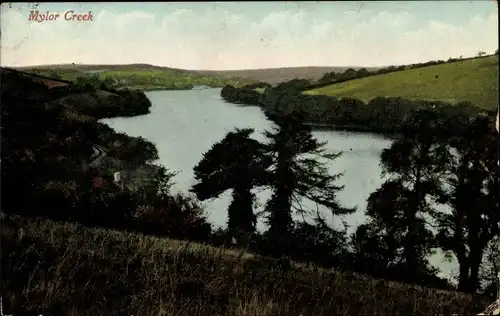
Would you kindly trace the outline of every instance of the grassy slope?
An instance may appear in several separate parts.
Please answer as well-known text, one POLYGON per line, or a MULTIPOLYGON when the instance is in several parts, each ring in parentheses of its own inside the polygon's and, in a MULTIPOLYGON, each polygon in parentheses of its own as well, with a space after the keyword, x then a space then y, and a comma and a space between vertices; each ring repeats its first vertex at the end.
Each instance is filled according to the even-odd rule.
POLYGON ((25 219, 17 217, 2 223, 2 263, 4 311, 16 315, 24 311, 42 313, 46 315, 217 315, 253 316, 280 315, 419 315, 477 312, 487 305, 464 294, 435 290, 389 282, 297 264, 288 269, 280 267, 268 260, 249 254, 201 245, 110 230, 84 227, 72 224, 61 224, 41 219, 25 219))
POLYGON ((400 97, 411 99, 439 100, 454 103, 461 101, 469 101, 482 108, 489 109, 495 109, 498 105, 499 90, 498 73, 498 55, 481 58, 477 58, 458 62, 407 70, 381 75, 377 75, 345 82, 307 91, 306 94, 323 94, 344 97, 353 97, 368 101, 377 96, 400 97))

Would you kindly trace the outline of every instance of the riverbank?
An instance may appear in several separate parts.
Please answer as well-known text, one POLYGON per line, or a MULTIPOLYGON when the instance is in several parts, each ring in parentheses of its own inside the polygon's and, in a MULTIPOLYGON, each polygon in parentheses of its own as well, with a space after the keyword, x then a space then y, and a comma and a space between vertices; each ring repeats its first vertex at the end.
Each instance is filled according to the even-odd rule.
POLYGON ((158 91, 181 91, 200 90, 216 88, 223 88, 218 86, 213 87, 200 85, 191 85, 182 87, 178 87, 156 86, 142 86, 138 85, 140 86, 128 86, 119 88, 116 90, 123 90, 121 89, 128 90, 133 90, 145 92, 158 91))
MULTIPOLYGON (((90 172, 90 166, 96 145, 111 150, 108 156, 112 159, 119 159, 118 165, 129 168, 138 168, 157 159, 157 148, 146 140, 121 134, 99 122, 100 119, 138 116, 150 113, 151 103, 143 92, 126 90, 100 89, 87 85, 68 84, 64 85, 54 85, 43 78, 2 68, 2 147, 7 149, 2 155, 5 184, 9 181, 8 175, 14 176, 28 172, 24 179, 33 182, 34 189, 28 190, 23 184, 19 189, 18 200, 6 201, 2 206, 10 213, 57 213, 61 211, 56 206, 53 211, 48 211, 35 202, 30 202, 30 195, 46 202, 55 201, 62 197, 50 196, 64 193, 63 201, 72 205, 81 201, 81 195, 86 194, 84 187, 89 179, 104 174, 111 173, 106 164, 90 172), (27 203, 26 208, 21 207, 23 203, 27 203)), ((82 214, 65 214, 66 217, 77 217, 82 214)))
POLYGON ((413 286, 320 268, 310 264, 286 263, 235 250, 217 248, 205 245, 99 228, 91 228, 69 223, 58 223, 43 219, 14 217, 5 221, 1 230, 3 273, 9 276, 3 283, 4 311, 14 315, 30 312, 45 315, 139 315, 151 316, 163 314, 188 315, 260 316, 273 315, 423 315, 476 314, 489 304, 487 300, 459 293, 413 286))
POLYGON ((194 86, 180 87, 176 87, 156 86, 139 85, 133 86, 134 85, 130 86, 126 86, 117 88, 119 90, 123 89, 127 89, 145 92, 156 91, 169 91, 188 90, 192 90, 194 86))
POLYGON ((284 113, 298 112, 303 116, 304 120, 316 128, 323 129, 366 132, 388 136, 394 136, 401 133, 417 133, 411 119, 416 112, 426 109, 434 113, 439 120, 435 122, 436 126, 440 126, 443 137, 452 137, 464 128, 470 118, 479 115, 486 115, 491 117, 493 122, 496 112, 482 109, 468 102, 460 102, 453 104, 444 102, 420 100, 409 100, 401 98, 375 97, 366 103, 361 100, 350 98, 339 98, 323 95, 307 95, 302 92, 310 83, 306 80, 293 80, 274 87, 267 87, 264 91, 258 92, 254 86, 247 86, 240 88, 229 86, 224 87, 221 91, 221 96, 226 102, 243 106, 259 106, 267 116, 280 115, 284 113))
MULTIPOLYGON (((340 125, 330 124, 314 123, 309 122, 307 123, 303 124, 307 126, 311 126, 313 130, 320 131, 338 131, 351 132, 368 133, 372 134, 381 135, 381 133, 379 133, 373 132, 373 130, 365 126, 357 125, 340 125)), ((382 135, 385 136, 391 136, 389 135, 382 135)))

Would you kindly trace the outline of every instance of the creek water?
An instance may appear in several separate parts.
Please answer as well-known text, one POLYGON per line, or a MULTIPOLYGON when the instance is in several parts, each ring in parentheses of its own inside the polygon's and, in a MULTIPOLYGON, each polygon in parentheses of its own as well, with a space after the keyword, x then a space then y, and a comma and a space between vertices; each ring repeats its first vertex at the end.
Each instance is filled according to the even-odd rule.
MULTIPOLYGON (((196 89, 198 90, 154 91, 145 93, 152 102, 151 114, 129 118, 118 118, 102 120, 118 132, 122 132, 132 136, 141 136, 156 144, 160 155, 159 163, 176 172, 174 190, 186 193, 195 182, 193 168, 214 143, 222 139, 227 133, 235 128, 255 128, 254 139, 263 140, 262 131, 272 129, 273 123, 269 121, 258 107, 233 105, 223 101, 220 96, 220 89, 196 89)), ((364 212, 368 196, 383 183, 379 161, 381 151, 391 145, 391 140, 374 134, 323 130, 312 132, 318 140, 327 142, 326 149, 331 152, 344 152, 341 156, 329 164, 331 173, 343 173, 337 182, 345 188, 338 194, 338 202, 347 207, 356 207, 358 211, 344 217, 349 233, 365 220, 364 212)), ((215 225, 225 227, 227 219, 227 208, 231 199, 230 192, 226 192, 218 198, 203 202, 209 221, 215 225)), ((441 275, 448 277, 457 269, 456 262, 447 262, 441 252, 430 257, 430 262, 441 270, 441 275)), ((327 209, 320 207, 320 211, 332 227, 343 228, 343 223, 339 218, 330 216, 327 209)), ((257 197, 256 209, 260 211, 270 195, 270 191, 256 191, 257 197)), ((317 210, 316 205, 307 200, 300 204, 305 209, 317 210)), ((266 228, 261 219, 258 224, 259 231, 266 228)))

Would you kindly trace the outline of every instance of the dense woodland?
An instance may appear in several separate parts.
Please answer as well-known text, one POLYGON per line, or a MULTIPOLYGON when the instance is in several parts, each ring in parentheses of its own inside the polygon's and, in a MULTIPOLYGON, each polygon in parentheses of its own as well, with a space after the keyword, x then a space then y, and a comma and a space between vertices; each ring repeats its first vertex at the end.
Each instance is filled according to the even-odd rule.
POLYGON ((170 190, 173 173, 163 166, 156 168, 148 185, 136 190, 125 190, 113 185, 95 189, 91 182, 92 175, 86 166, 95 144, 106 147, 117 140, 124 144, 112 154, 136 167, 150 164, 159 157, 155 146, 146 140, 116 133, 97 119, 108 117, 139 115, 149 113, 150 102, 142 92, 116 91, 100 87, 107 94, 106 102, 79 102, 101 92, 92 84, 50 89, 14 74, 2 72, 2 210, 9 215, 41 216, 63 221, 73 221, 89 225, 139 231, 149 234, 203 242, 221 246, 241 247, 266 256, 312 262, 325 267, 333 267, 387 279, 439 288, 453 288, 448 282, 437 277, 425 256, 438 247, 457 257, 460 267, 458 290, 473 293, 480 291, 493 296, 495 292, 494 273, 499 270, 500 257, 494 246, 500 230, 498 143, 492 115, 466 103, 457 105, 383 98, 378 98, 366 104, 358 100, 305 96, 299 92, 311 84, 304 80, 295 80, 271 88, 265 84, 238 89, 229 86, 223 89, 222 95, 227 101, 261 105, 276 127, 265 133, 266 142, 258 142, 252 138, 253 129, 235 129, 214 145, 194 168, 197 184, 185 195, 173 194, 170 190), (366 212, 369 220, 351 236, 331 228, 317 211, 297 206, 301 199, 308 199, 327 207, 334 216, 343 216, 355 211, 339 204, 336 197, 343 188, 336 183, 341 175, 328 173, 325 161, 337 159, 341 153, 325 153, 324 145, 312 136, 312 127, 303 122, 309 122, 351 126, 365 126, 368 130, 391 134, 395 140, 392 146, 381 154, 380 161, 389 179, 369 197, 366 212), (233 198, 228 210, 227 230, 213 229, 206 219, 199 202, 219 195, 231 189, 233 198), (261 215, 254 210, 253 188, 269 188, 274 192, 261 215), (263 233, 256 232, 256 220, 260 215, 266 218, 269 229, 263 233), (292 214, 309 215, 313 222, 293 221, 292 214), (440 204, 450 206, 452 213, 442 213, 433 206, 440 204), (254 91, 257 87, 267 87, 264 94, 254 91))

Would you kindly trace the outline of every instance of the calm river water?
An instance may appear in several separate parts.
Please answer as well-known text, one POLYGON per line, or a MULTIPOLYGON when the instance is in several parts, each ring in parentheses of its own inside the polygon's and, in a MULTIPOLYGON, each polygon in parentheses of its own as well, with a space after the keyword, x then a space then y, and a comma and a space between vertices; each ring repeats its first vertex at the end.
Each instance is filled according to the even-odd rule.
MULTIPOLYGON (((246 107, 225 103, 220 96, 220 89, 208 89, 204 90, 178 91, 155 91, 146 93, 152 103, 151 114, 139 117, 102 120, 118 132, 122 132, 132 136, 141 136, 156 144, 159 152, 160 163, 176 173, 174 190, 186 192, 195 182, 192 168, 201 160, 202 156, 215 143, 236 127, 241 128, 250 127, 255 129, 254 138, 263 139, 261 133, 267 129, 271 129, 273 125, 257 107, 246 107)), ((391 140, 376 135, 359 133, 335 131, 318 131, 313 134, 321 141, 327 141, 326 149, 333 152, 343 151, 343 155, 331 163, 331 172, 344 174, 339 180, 339 184, 344 185, 344 190, 338 195, 338 199, 344 206, 357 207, 357 212, 345 217, 350 233, 359 224, 365 221, 364 211, 368 196, 382 184, 381 171, 379 164, 379 156, 382 150, 390 146, 391 140)), ((215 226, 225 226, 227 219, 227 209, 230 199, 230 192, 225 192, 222 196, 216 199, 204 202, 208 218, 215 226)), ((455 263, 445 262, 442 253, 431 257, 431 262, 442 270, 443 274, 448 276, 456 267, 455 263)), ((261 209, 266 200, 270 196, 270 192, 257 192, 258 200, 257 209, 261 209)), ((333 227, 342 227, 341 221, 328 215, 328 210, 322 209, 323 213, 333 227)), ((316 210, 316 206, 305 201, 302 207, 316 210)), ((261 221, 258 226, 261 231, 265 226, 261 221)))

